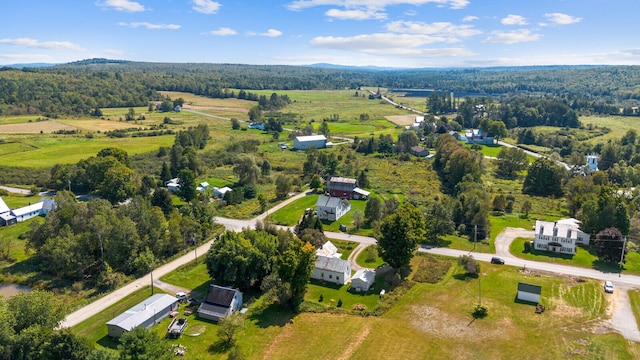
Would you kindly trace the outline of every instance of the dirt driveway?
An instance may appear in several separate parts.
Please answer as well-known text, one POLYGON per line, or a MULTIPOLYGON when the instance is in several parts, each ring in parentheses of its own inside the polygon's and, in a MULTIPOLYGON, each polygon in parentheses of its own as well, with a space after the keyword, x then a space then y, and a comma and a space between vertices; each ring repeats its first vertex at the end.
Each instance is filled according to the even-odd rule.
POLYGON ((605 325, 615 331, 619 332, 625 339, 640 342, 640 332, 634 315, 632 310, 628 293, 629 288, 615 283, 615 290, 613 294, 605 294, 610 300, 607 311, 611 316, 611 318, 605 322, 605 325))

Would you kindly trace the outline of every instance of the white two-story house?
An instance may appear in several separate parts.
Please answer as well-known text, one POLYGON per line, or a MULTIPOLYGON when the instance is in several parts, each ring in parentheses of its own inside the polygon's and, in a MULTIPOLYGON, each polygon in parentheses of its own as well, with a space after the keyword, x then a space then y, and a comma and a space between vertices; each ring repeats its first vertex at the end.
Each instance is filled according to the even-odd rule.
POLYGON ((580 228, 580 221, 573 219, 565 219, 554 222, 540 221, 536 221, 535 230, 535 234, 533 244, 535 250, 547 251, 574 255, 576 252, 576 244, 589 245, 590 235, 585 233, 580 228))

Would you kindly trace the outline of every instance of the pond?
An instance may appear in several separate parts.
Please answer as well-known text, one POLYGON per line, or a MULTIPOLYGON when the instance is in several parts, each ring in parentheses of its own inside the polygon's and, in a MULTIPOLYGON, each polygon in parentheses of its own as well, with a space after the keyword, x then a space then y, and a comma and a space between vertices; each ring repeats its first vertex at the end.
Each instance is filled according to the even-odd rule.
POLYGON ((0 283, 0 296, 4 296, 6 298, 10 297, 21 292, 29 291, 32 289, 28 286, 20 285, 13 283, 0 283))

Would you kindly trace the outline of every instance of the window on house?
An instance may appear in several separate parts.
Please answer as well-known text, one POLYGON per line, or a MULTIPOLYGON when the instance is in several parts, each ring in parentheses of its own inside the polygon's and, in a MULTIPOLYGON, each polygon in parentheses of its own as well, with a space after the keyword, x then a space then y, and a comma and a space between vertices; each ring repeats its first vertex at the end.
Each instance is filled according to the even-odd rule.
POLYGON ((330 280, 332 277, 332 275, 329 275, 330 280))
POLYGON ((541 226, 540 229, 540 234, 542 235, 544 232, 544 226, 541 226))
POLYGON ((337 276, 336 279, 338 281, 340 281, 339 276, 337 276))

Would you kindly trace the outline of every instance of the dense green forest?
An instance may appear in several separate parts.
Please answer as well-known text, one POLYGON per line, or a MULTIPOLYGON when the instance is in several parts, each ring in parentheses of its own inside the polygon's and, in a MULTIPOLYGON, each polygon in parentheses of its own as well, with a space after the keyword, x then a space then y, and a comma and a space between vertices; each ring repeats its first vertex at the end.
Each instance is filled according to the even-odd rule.
POLYGON ((405 69, 389 70, 328 68, 305 66, 167 63, 153 63, 92 59, 44 68, 0 68, 0 114, 41 114, 49 116, 60 114, 91 114, 94 108, 113 107, 146 106, 150 100, 162 100, 157 91, 181 91, 212 97, 235 97, 253 99, 246 90, 300 90, 355 89, 361 86, 375 86, 394 89, 402 88, 429 89, 444 93, 484 95, 499 97, 518 95, 554 96, 575 110, 584 110, 597 113, 616 113, 624 107, 627 115, 633 115, 632 107, 640 101, 640 70, 633 66, 565 67, 527 67, 472 69, 405 69), (243 89, 237 93, 230 89, 243 89))

